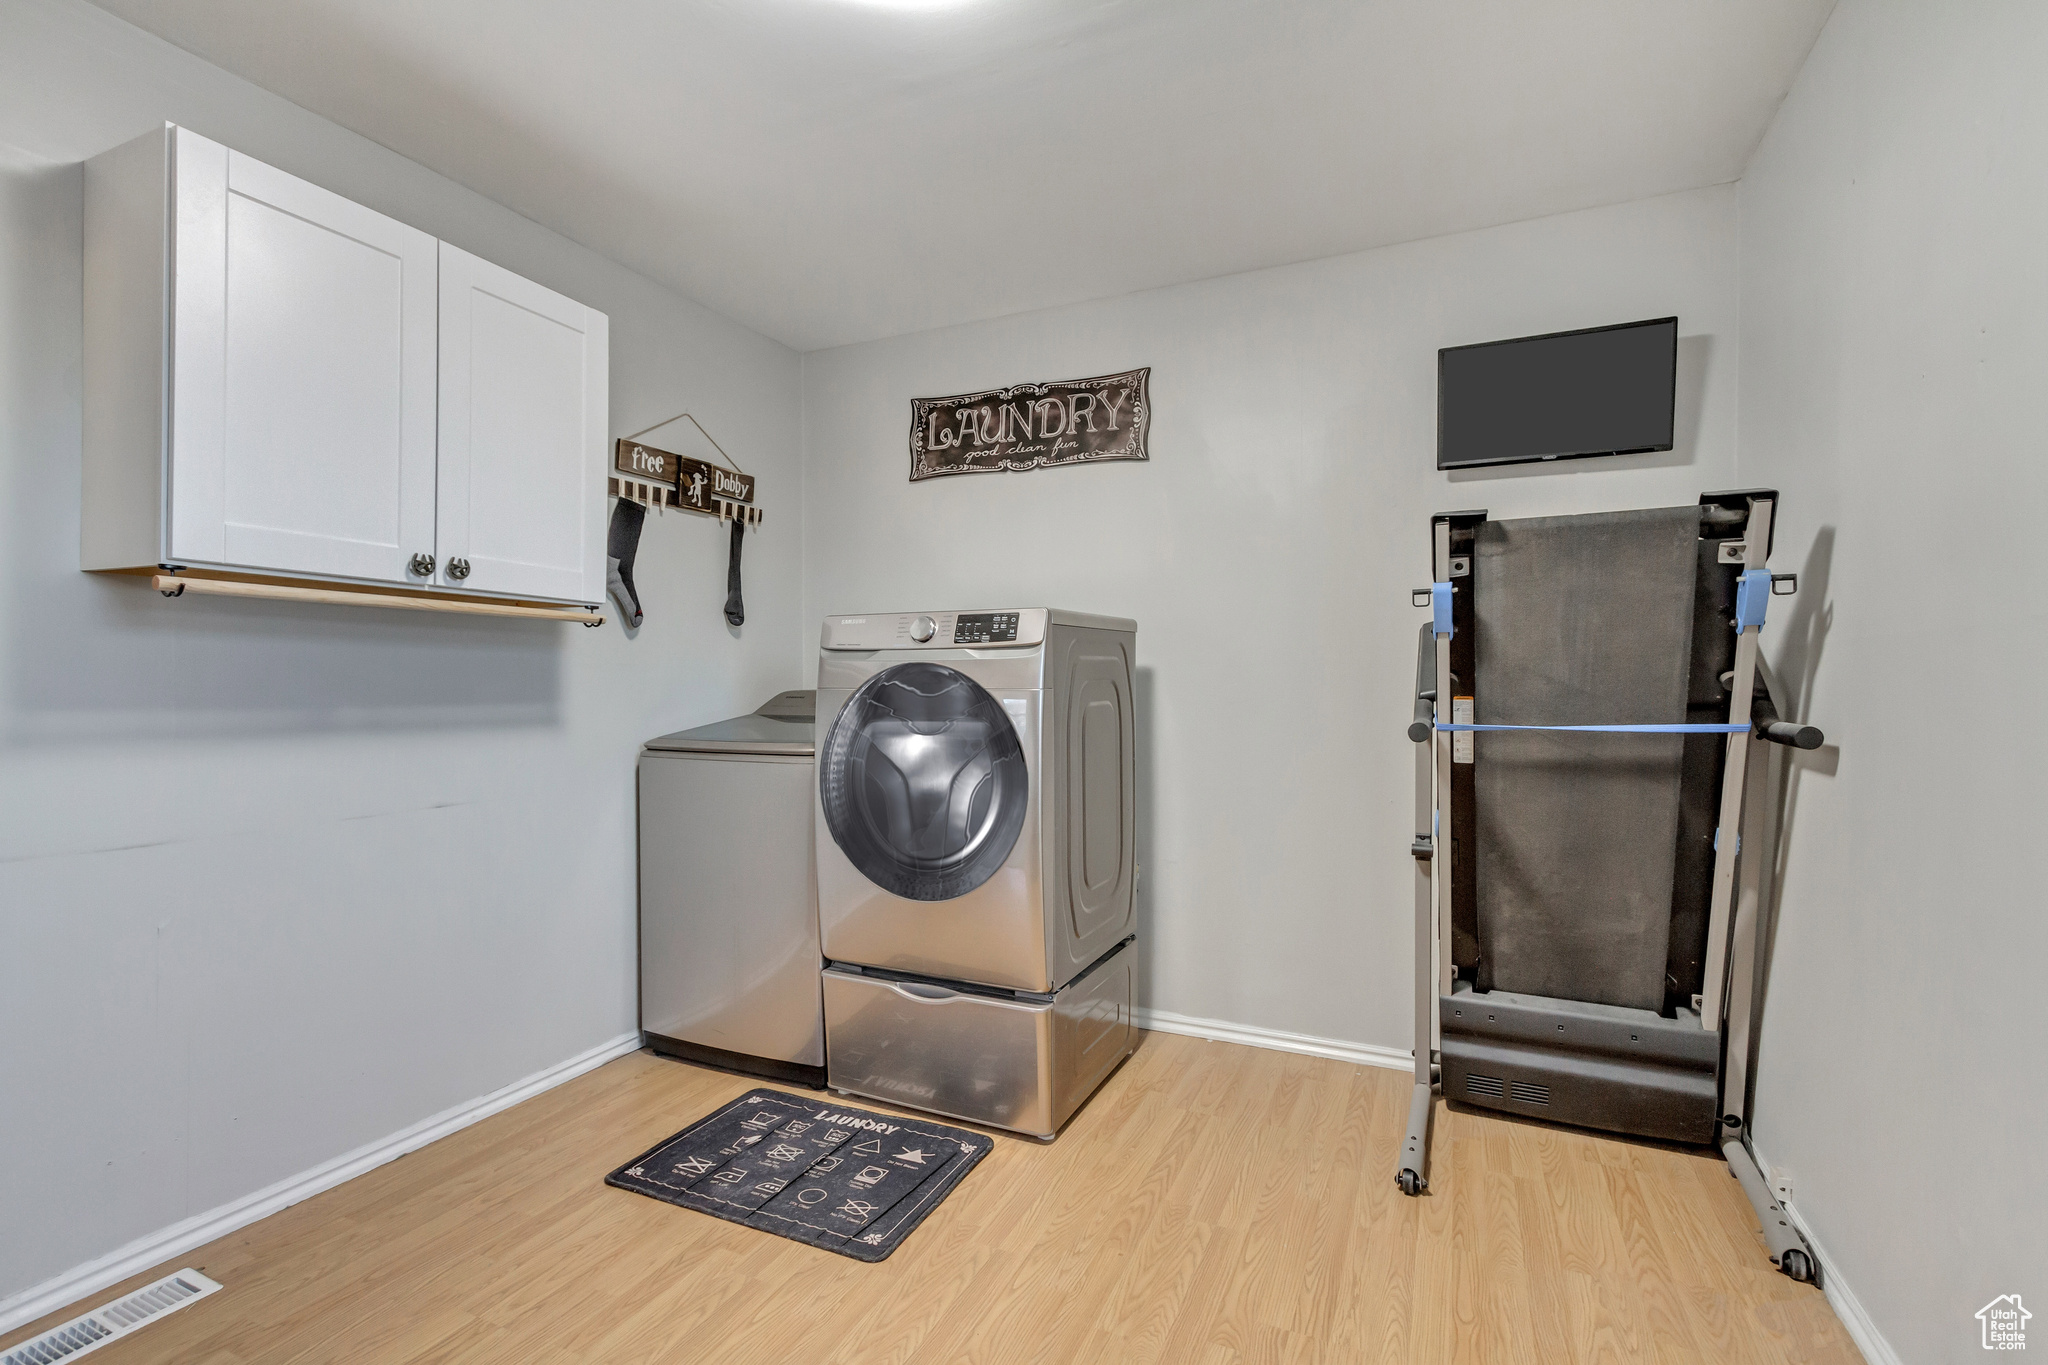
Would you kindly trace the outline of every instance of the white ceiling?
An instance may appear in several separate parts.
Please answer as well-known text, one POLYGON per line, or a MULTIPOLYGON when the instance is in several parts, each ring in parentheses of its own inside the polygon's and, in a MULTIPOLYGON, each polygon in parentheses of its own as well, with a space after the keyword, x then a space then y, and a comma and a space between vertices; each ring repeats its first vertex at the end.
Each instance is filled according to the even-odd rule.
POLYGON ((1740 172, 1830 10, 1833 0, 603 0, 98 0, 106 8, 798 349, 807 350, 1729 181, 1740 172))

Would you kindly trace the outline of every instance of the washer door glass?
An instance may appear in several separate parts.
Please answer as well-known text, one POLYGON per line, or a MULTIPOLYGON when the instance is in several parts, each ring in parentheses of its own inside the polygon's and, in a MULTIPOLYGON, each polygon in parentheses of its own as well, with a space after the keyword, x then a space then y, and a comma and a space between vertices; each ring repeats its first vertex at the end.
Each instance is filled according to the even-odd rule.
POLYGON ((858 687, 842 709, 818 755, 821 802, 827 828, 836 844, 862 873, 886 891, 914 900, 941 901, 963 896, 986 882, 1008 858, 1025 821, 1028 779, 1023 751, 1008 714, 986 690, 957 670, 929 661, 890 666, 858 687))

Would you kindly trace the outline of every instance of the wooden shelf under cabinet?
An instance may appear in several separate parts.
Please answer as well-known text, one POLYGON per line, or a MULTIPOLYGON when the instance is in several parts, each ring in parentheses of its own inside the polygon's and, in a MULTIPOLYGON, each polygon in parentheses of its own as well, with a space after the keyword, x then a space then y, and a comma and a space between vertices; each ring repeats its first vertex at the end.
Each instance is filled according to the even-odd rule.
POLYGON ((152 567, 98 571, 117 576, 148 576, 152 588, 166 596, 180 596, 187 592, 263 600, 316 603, 492 616, 503 618, 576 622, 589 627, 601 626, 607 619, 604 613, 595 609, 449 593, 426 589, 397 589, 192 569, 169 573, 152 567))

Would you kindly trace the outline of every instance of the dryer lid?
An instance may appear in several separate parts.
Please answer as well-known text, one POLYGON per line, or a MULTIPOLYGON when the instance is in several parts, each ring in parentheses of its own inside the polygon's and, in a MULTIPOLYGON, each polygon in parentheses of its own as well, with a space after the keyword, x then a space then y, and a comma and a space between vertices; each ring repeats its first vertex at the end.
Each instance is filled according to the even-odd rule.
POLYGON ((780 693, 750 714, 668 734, 646 743, 648 751, 711 753, 740 753, 797 756, 812 756, 815 751, 815 691, 797 690, 780 693))

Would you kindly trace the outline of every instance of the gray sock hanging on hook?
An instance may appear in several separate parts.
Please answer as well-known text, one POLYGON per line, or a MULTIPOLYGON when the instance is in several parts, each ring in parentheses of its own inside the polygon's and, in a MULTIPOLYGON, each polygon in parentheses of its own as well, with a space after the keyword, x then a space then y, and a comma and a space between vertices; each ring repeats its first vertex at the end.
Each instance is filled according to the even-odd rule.
POLYGON ((608 561, 608 591, 618 602, 628 626, 638 627, 644 618, 633 577, 633 569, 645 516, 645 507, 632 499, 621 497, 616 500, 610 523, 607 549, 608 561))
POLYGON ((724 609, 725 617, 729 625, 736 628, 742 625, 745 620, 741 586, 741 551, 744 528, 744 519, 735 518, 732 523, 728 579, 728 596, 724 609))

